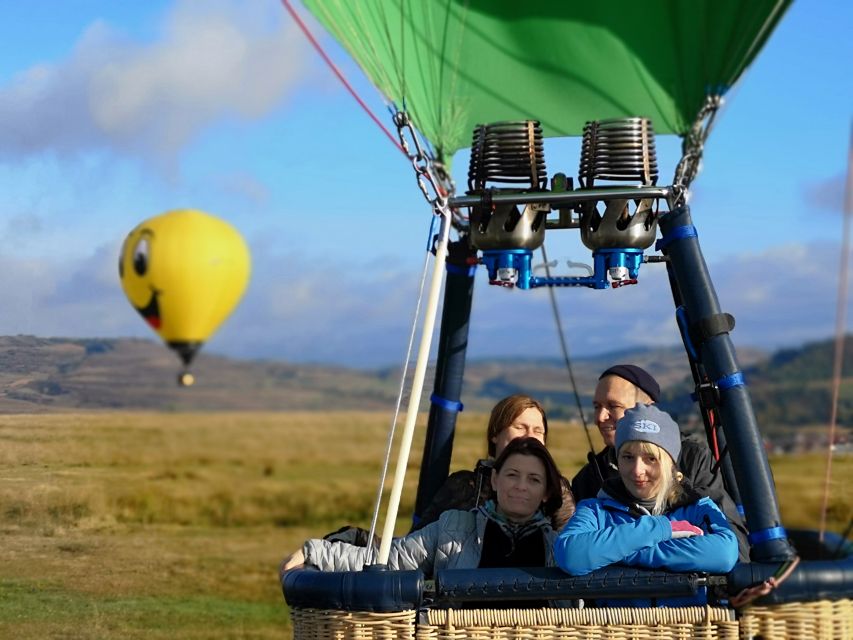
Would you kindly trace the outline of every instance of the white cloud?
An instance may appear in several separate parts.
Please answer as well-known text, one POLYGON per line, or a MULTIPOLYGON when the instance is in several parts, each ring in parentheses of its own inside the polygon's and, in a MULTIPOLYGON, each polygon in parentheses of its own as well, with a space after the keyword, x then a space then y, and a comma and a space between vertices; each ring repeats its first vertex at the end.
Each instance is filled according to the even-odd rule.
POLYGON ((4 258, 0 263, 0 270, 14 276, 0 279, 0 297, 3 301, 4 312, 0 316, 0 335, 27 334, 46 336, 91 337, 125 335, 147 335, 144 330, 136 330, 137 316, 127 304, 118 281, 117 270, 118 246, 100 246, 84 259, 61 263, 44 259, 22 258, 4 258))
MULTIPOLYGON (((827 337, 833 334, 835 327, 840 245, 827 243, 815 243, 807 245, 789 245, 772 248, 760 253, 731 260, 714 266, 713 274, 724 287, 725 298, 721 297, 723 308, 735 315, 738 323, 734 334, 739 342, 751 345, 774 347, 827 337)), ((850 318, 850 297, 848 292, 848 318, 850 318)), ((848 255, 847 269, 849 273, 850 265, 848 255)))
POLYGON ((29 243, 32 239, 37 238, 43 233, 45 225, 41 217, 33 213, 20 213, 7 218, 0 235, 6 242, 13 243, 19 247, 23 244, 29 243))
MULTIPOLYGON (((743 255, 709 265, 722 310, 736 316, 736 327, 731 335, 735 346, 754 346, 771 349, 831 336, 835 329, 835 314, 839 245, 815 244, 776 247, 760 253, 743 255)), ((663 265, 644 265, 640 271, 640 284, 613 291, 557 290, 557 299, 571 354, 580 356, 606 352, 633 346, 652 347, 680 344, 669 285, 663 265)), ((528 298, 509 300, 485 290, 475 305, 470 353, 488 355, 505 354, 559 357, 558 344, 550 305, 546 292, 514 293, 528 298)))
POLYGON ((265 206, 270 202, 271 196, 269 187, 251 174, 244 172, 235 172, 222 176, 214 180, 214 185, 217 189, 230 196, 234 196, 255 206, 265 206))
POLYGON ((212 349, 254 357, 276 358, 321 362, 335 362, 353 365, 376 366, 394 363, 402 359, 415 305, 419 273, 403 272, 390 274, 366 262, 340 264, 313 256, 294 254, 278 256, 260 254, 256 249, 254 259, 256 267, 247 295, 238 309, 210 345, 212 349))
POLYGON ((103 23, 93 24, 81 37, 72 55, 65 61, 30 68, 0 90, 0 153, 10 156, 46 152, 74 153, 94 149, 112 149, 168 164, 204 128, 223 118, 251 120, 263 117, 281 105, 303 71, 304 38, 295 30, 277 2, 196 1, 184 0, 165 16, 160 40, 149 43, 132 42, 103 23))
MULTIPOLYGON (((374 262, 338 263, 313 255, 277 255, 255 250, 252 282, 240 306, 212 339, 206 349, 238 357, 337 363, 367 367, 401 363, 414 310, 420 274, 410 269, 389 269, 374 262)), ((797 244, 710 265, 723 311, 734 314, 738 322, 732 337, 737 347, 755 346, 771 349, 829 337, 834 330, 838 246, 797 244)), ((1 259, 0 270, 15 277, 0 279, 0 296, 5 303, 0 322, 0 334, 29 333, 42 336, 101 337, 153 335, 123 298, 116 271, 118 244, 98 247, 86 258, 62 265, 42 260, 1 259)), ((614 291, 556 290, 569 349, 574 357, 639 346, 666 346, 679 344, 669 286, 663 265, 644 265, 639 285, 614 291)), ((469 339, 469 356, 559 357, 559 348, 547 291, 506 291, 486 285, 483 271, 479 272, 469 339)))

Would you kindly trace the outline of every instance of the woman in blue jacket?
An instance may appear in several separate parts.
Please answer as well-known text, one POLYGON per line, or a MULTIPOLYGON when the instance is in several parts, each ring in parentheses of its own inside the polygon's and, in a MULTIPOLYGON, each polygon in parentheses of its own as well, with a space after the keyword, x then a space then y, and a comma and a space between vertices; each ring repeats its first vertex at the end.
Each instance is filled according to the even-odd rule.
POLYGON ((619 476, 605 483, 597 498, 580 501, 575 513, 559 535, 555 544, 555 560, 562 569, 573 575, 582 575, 614 563, 637 567, 685 572, 697 571, 719 574, 729 572, 738 560, 738 543, 723 514, 710 498, 700 496, 682 482, 674 461, 678 459, 681 439, 678 426, 668 414, 651 405, 639 404, 626 412, 616 427, 616 445, 619 476))

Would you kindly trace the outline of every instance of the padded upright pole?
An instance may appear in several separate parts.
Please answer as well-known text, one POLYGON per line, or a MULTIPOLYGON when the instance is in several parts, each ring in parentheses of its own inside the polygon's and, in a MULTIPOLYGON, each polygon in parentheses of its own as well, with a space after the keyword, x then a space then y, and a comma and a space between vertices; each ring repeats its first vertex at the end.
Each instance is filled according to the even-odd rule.
MULTIPOLYGON (((706 406, 702 397, 697 397, 700 413, 704 424, 707 442, 717 462, 726 491, 732 499, 738 512, 743 516, 743 506, 734 471, 728 451, 724 432, 718 428, 714 420, 713 407, 706 406)), ((701 386, 707 382, 707 375, 698 359, 698 354, 692 353, 692 338, 687 327, 680 327, 695 387, 698 395, 701 386)), ((671 263, 667 261, 667 270, 674 303, 677 309, 683 308, 682 296, 673 272, 671 263)))
POLYGON ((467 348, 476 266, 469 258, 475 255, 468 247, 467 238, 449 244, 443 308, 437 358, 437 365, 418 486, 413 524, 417 525, 421 514, 430 503, 449 473, 457 415, 462 410, 461 395, 467 348))
POLYGON ((698 359, 710 379, 719 390, 719 411, 746 517, 753 560, 763 562, 777 562, 792 558, 795 553, 782 526, 774 483, 746 384, 736 358, 735 350, 728 332, 720 321, 723 315, 690 215, 689 207, 683 206, 660 216, 660 226, 663 237, 657 245, 668 257, 680 293, 688 325, 704 329, 702 341, 694 345, 698 359))

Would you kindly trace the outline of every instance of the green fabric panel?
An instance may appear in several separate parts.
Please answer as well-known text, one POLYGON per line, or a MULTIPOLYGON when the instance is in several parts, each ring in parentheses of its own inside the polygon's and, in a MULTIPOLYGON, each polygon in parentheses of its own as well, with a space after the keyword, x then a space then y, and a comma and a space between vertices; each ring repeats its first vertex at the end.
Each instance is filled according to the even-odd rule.
POLYGON ((585 121, 640 114, 651 118, 657 133, 685 134, 709 93, 722 93, 731 86, 760 49, 791 0, 603 0, 580 3, 567 0, 303 0, 306 6, 353 56, 377 87, 400 108, 404 102, 418 129, 430 140, 440 158, 470 144, 471 133, 476 124, 519 119, 539 119, 547 136, 581 135, 585 121))

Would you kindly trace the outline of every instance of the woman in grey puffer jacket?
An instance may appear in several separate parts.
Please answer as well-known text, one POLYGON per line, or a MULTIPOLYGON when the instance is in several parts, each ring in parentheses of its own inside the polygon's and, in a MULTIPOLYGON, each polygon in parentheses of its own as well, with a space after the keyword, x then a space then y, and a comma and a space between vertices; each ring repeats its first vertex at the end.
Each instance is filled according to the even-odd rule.
MULTIPOLYGON (((430 578, 437 570, 486 567, 507 567, 554 566, 553 545, 556 534, 551 527, 550 516, 562 503, 560 474, 547 449, 536 438, 517 438, 507 445, 495 462, 491 481, 497 497, 472 511, 449 510, 443 513, 438 521, 392 542, 387 568, 394 570, 419 569, 430 578)), ((355 571, 363 569, 369 549, 344 543, 314 539, 307 541, 302 548, 282 563, 282 572, 307 564, 326 571, 355 571)))

